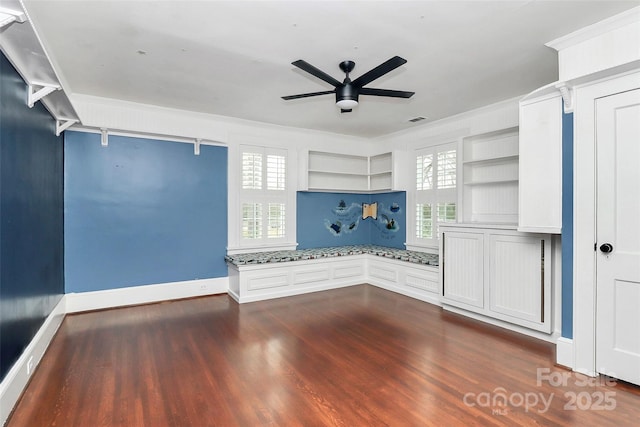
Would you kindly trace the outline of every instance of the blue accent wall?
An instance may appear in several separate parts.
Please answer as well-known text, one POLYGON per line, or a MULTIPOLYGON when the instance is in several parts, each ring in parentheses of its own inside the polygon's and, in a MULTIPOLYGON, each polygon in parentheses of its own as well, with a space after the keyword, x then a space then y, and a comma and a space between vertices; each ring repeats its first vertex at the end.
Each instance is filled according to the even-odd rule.
POLYGON ((297 237, 299 249, 364 244, 375 244, 404 249, 406 238, 406 192, 393 192, 376 194, 331 193, 319 192, 297 192, 297 237), (363 204, 373 204, 377 205, 377 215, 375 219, 370 217, 363 220, 363 204))
POLYGON ((562 245, 562 313, 561 318, 562 326, 561 335, 566 338, 573 338, 573 149, 574 145, 573 136, 573 113, 567 114, 563 113, 562 122, 562 164, 563 168, 562 173, 563 196, 562 207, 562 233, 561 237, 562 245))
POLYGON ((55 136, 55 122, 40 102, 32 108, 27 107, 27 86, 3 54, 0 53, 0 302, 0 380, 4 378, 63 295, 63 253, 63 138, 55 136))
POLYGON ((227 243, 227 147, 201 145, 199 157, 193 154, 193 144, 110 135, 107 147, 102 147, 99 134, 79 132, 65 132, 65 289, 66 293, 93 291, 143 285, 228 276, 224 259, 227 243))

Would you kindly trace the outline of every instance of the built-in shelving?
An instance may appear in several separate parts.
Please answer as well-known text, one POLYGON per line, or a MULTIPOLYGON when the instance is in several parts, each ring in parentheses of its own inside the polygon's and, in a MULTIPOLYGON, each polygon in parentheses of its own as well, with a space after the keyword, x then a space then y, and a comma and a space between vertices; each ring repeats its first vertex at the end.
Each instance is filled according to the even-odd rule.
POLYGON ((369 190, 374 191, 391 190, 393 185, 393 158, 392 153, 385 153, 379 155, 373 156, 369 158, 369 190))
POLYGON ((386 153, 374 156, 362 156, 312 151, 308 152, 307 190, 315 191, 343 191, 354 192, 387 191, 391 190, 393 185, 393 153, 386 153))
POLYGON ((518 183, 518 179, 495 179, 491 180, 478 180, 467 182, 465 182, 465 185, 474 186, 485 185, 506 184, 518 183))
POLYGON ((509 163, 514 161, 517 162, 519 158, 519 154, 509 154, 505 155, 501 155, 493 157, 476 159, 472 160, 467 160, 463 161, 463 164, 468 165, 480 165, 485 164, 487 165, 505 163, 509 163))
POLYGON ((463 139, 462 171, 463 177, 463 222, 516 224, 518 219, 519 156, 518 135, 518 128, 511 128, 483 134, 470 136, 463 139))

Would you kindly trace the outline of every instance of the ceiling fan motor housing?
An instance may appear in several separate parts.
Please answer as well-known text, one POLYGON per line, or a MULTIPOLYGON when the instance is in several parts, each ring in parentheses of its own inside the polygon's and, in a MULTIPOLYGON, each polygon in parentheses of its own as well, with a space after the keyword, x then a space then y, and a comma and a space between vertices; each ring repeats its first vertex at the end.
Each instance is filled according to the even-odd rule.
POLYGON ((359 93, 356 87, 349 81, 340 86, 336 88, 336 102, 343 100, 352 100, 358 102, 359 93))

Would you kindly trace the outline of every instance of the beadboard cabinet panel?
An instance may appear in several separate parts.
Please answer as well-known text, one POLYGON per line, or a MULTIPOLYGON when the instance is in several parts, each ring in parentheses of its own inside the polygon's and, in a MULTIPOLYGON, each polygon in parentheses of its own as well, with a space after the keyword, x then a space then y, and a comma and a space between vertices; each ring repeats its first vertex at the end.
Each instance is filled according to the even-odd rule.
POLYGON ((551 271, 550 264, 551 236, 547 234, 522 233, 515 230, 515 226, 507 228, 481 228, 476 225, 469 227, 459 224, 455 226, 440 226, 443 233, 442 243, 441 278, 443 293, 443 304, 452 306, 545 333, 551 333, 551 271))
POLYGON ((557 91, 537 98, 530 98, 520 102, 520 139, 519 143, 520 157, 519 180, 520 191, 519 198, 519 213, 518 230, 527 232, 560 233, 562 224, 562 96, 557 91))
POLYGON ((469 307, 482 309, 484 305, 484 264, 483 260, 484 244, 484 233, 449 231, 443 227, 443 260, 442 264, 443 274, 443 299, 464 309, 469 307))

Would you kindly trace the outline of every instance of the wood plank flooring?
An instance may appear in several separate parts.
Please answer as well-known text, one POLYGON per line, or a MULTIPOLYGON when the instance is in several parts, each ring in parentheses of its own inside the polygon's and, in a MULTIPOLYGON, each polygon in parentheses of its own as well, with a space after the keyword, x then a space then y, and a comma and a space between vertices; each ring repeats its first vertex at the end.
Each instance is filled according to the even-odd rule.
POLYGON ((640 421, 640 387, 598 378, 586 384, 587 378, 553 365, 555 346, 442 311, 438 307, 370 286, 360 286, 241 305, 224 295, 67 316, 8 423, 8 427, 72 426, 85 427, 108 426, 449 426, 507 426, 511 425, 578 426, 638 426, 640 421))

